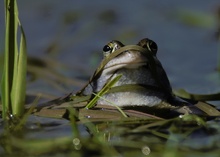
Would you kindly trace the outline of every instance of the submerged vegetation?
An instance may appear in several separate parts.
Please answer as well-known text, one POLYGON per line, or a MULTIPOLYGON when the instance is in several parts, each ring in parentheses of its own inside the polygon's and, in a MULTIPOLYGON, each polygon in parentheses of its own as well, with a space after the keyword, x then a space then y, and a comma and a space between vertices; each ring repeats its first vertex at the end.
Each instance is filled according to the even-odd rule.
MULTIPOLYGON (((24 31, 19 20, 16 0, 5 0, 6 29, 5 34, 5 48, 4 71, 1 88, 1 95, 2 103, 0 111, 2 115, 0 122, 0 156, 32 156, 36 155, 49 156, 63 155, 66 156, 159 156, 167 157, 178 156, 208 156, 217 156, 220 152, 220 138, 219 111, 213 107, 205 105, 201 102, 200 107, 207 111, 208 116, 186 115, 170 118, 166 118, 166 110, 159 111, 165 116, 158 115, 152 110, 152 114, 145 112, 148 108, 140 107, 137 111, 133 108, 118 108, 114 106, 109 106, 95 105, 97 100, 112 87, 111 86, 121 77, 117 77, 112 81, 107 83, 105 87, 97 94, 93 93, 95 97, 87 104, 87 98, 81 98, 68 95, 43 104, 38 104, 38 98, 30 105, 25 106, 26 82, 26 41, 24 31), (56 135, 51 135, 51 130, 57 131, 56 135), (65 134, 64 129, 69 129, 68 135, 65 134), (41 135, 35 135, 40 132, 44 132, 41 135), (61 135, 58 128, 62 128, 61 135), (16 44, 20 42, 19 48, 16 44), (18 40, 18 33, 21 36, 18 40), (41 121, 39 117, 44 117, 41 121)), ((219 93, 207 95, 191 94, 183 90, 174 93, 184 98, 199 101, 216 100, 220 100, 219 93)))

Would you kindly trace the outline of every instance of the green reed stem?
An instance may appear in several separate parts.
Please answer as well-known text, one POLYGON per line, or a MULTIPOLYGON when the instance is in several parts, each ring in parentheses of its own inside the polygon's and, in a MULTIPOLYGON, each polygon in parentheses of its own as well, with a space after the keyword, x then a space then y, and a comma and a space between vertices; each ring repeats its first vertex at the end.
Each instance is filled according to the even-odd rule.
POLYGON ((5 40, 4 65, 2 78, 1 83, 1 91, 2 95, 1 95, 3 107, 3 113, 2 115, 5 120, 8 114, 20 116, 24 113, 24 106, 26 87, 26 69, 27 63, 26 44, 26 40, 25 36, 24 31, 20 23, 18 16, 18 11, 17 4, 16 0, 5 0, 5 40), (18 32, 20 36, 19 40, 20 42, 19 51, 18 49, 18 32), (19 32, 17 31, 19 27, 19 32))

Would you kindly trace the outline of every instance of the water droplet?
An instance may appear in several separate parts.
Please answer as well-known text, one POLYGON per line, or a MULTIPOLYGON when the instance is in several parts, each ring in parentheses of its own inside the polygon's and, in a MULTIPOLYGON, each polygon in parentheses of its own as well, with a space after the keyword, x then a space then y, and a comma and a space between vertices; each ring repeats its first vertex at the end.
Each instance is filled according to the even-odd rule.
POLYGON ((142 146, 142 153, 145 155, 149 155, 151 151, 149 147, 148 146, 144 146, 143 148, 142 146))
POLYGON ((74 145, 76 150, 80 150, 81 148, 81 144, 80 139, 76 138, 73 139, 73 143, 74 145))
POLYGON ((73 141, 74 146, 75 145, 79 145, 80 144, 80 140, 78 138, 74 138, 73 141))

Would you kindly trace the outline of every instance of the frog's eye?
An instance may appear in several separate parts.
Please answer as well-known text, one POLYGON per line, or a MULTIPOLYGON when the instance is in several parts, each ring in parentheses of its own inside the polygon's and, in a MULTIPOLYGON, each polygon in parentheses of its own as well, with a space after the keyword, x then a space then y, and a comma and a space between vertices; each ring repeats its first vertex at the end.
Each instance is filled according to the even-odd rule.
POLYGON ((103 52, 107 52, 112 50, 112 49, 109 45, 105 45, 103 48, 103 52))
POLYGON ((103 54, 105 58, 107 56, 112 52, 113 48, 108 45, 105 45, 103 48, 103 54))
POLYGON ((112 53, 124 46, 122 43, 116 40, 114 40, 108 43, 108 44, 103 47, 103 53, 104 57, 106 57, 110 55, 112 53))
POLYGON ((157 44, 153 41, 147 38, 145 38, 141 40, 138 44, 140 46, 147 49, 155 55, 156 55, 158 49, 157 44))
POLYGON ((158 49, 157 45, 154 41, 150 40, 147 42, 147 48, 152 52, 155 54, 156 54, 158 49))

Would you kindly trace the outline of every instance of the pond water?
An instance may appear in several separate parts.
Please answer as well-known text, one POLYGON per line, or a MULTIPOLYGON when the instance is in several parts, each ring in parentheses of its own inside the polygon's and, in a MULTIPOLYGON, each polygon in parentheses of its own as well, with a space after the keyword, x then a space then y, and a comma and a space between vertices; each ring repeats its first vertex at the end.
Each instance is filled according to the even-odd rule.
MULTIPOLYGON (((91 2, 85 1, 74 1, 66 0, 65 2, 58 0, 32 1, 24 0, 18 2, 20 17, 22 23, 27 37, 28 53, 29 56, 35 56, 43 58, 49 58, 67 65, 68 68, 62 71, 63 74, 71 78, 79 77, 88 79, 97 67, 102 57, 102 49, 105 44, 113 39, 119 40, 126 44, 134 44, 144 37, 152 38, 159 46, 158 57, 162 63, 174 88, 183 88, 191 92, 198 93, 210 93, 220 91, 220 80, 216 71, 218 51, 218 43, 215 39, 214 35, 217 30, 216 12, 220 4, 218 0, 202 1, 180 1, 170 0, 162 2, 149 0, 150 1, 141 0, 138 2, 129 2, 122 0, 117 2, 96 0, 91 2), (185 22, 181 15, 188 12, 200 16, 204 21, 194 25, 185 22)), ((37 81, 29 84, 28 90, 39 92, 48 91, 49 94, 61 95, 65 93, 53 89, 47 82, 41 81, 37 81)), ((1 0, 0 5, 2 7, 0 15, 0 28, 1 37, 3 37, 4 20, 3 3, 1 0)), ((78 90, 82 85, 65 87, 66 93, 78 90)), ((4 38, 0 39, 2 44, 4 38)))
MULTIPOLYGON (((194 93, 212 93, 220 91, 220 80, 219 75, 216 70, 218 57, 219 44, 215 38, 216 28, 217 28, 216 13, 220 4, 219 0, 213 0, 205 1, 195 0, 177 1, 173 0, 161 1, 150 0, 128 1, 124 0, 118 1, 107 1, 97 0, 89 1, 53 0, 35 1, 23 0, 18 2, 20 17, 27 38, 28 56, 35 57, 61 63, 64 67, 56 67, 56 70, 67 77, 81 79, 86 82, 93 73, 99 64, 102 58, 102 49, 105 44, 114 39, 119 40, 125 44, 135 44, 141 39, 147 37, 155 41, 159 46, 158 56, 167 73, 173 88, 183 88, 194 93), (192 23, 186 21, 182 15, 186 15, 188 13, 198 15, 203 21, 192 23)), ((28 92, 33 93, 45 93, 57 96, 62 96, 70 92, 75 92, 83 86, 83 83, 72 85, 74 86, 61 85, 57 89, 52 85, 40 77, 35 81, 28 83, 28 92), (61 86, 63 90, 59 90, 61 86)), ((71 134, 69 125, 67 121, 55 121, 57 125, 53 127, 48 127, 44 130, 27 136, 34 137, 66 135, 71 134)), ((0 1, 0 51, 3 51, 4 29, 4 18, 3 1, 0 1)), ((79 129, 86 135, 86 130, 83 126, 79 129)), ((53 123, 53 121, 46 119, 46 122, 53 123)), ((38 116, 38 122, 43 123, 41 120, 38 116)))

